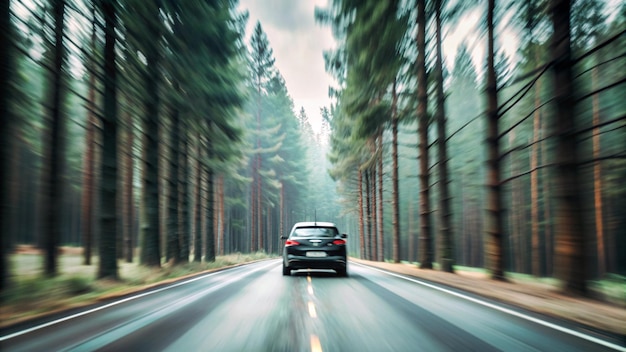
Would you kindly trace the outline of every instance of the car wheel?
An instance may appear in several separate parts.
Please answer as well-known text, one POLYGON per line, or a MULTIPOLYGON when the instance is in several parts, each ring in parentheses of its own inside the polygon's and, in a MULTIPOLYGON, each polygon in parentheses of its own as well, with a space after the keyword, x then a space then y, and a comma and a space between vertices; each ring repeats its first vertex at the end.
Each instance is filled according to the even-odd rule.
POLYGON ((345 269, 340 269, 336 270, 338 276, 343 277, 348 277, 348 275, 347 268, 343 268, 345 269))
POLYGON ((289 276, 291 274, 291 270, 290 268, 285 266, 286 265, 283 265, 282 274, 284 276, 289 276))

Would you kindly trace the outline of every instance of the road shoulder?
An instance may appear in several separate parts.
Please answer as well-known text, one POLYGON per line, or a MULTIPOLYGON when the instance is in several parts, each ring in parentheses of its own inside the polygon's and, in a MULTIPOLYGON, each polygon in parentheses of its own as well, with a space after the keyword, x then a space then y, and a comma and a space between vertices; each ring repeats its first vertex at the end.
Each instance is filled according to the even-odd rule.
POLYGON ((406 275, 455 288, 491 299, 522 308, 526 310, 585 325, 601 331, 619 335, 626 336, 626 308, 595 300, 568 296, 560 293, 552 286, 538 283, 534 284, 513 281, 503 282, 491 280, 484 274, 465 272, 458 272, 454 274, 433 270, 423 270, 412 264, 368 261, 350 257, 350 261, 363 264, 400 274, 406 275))

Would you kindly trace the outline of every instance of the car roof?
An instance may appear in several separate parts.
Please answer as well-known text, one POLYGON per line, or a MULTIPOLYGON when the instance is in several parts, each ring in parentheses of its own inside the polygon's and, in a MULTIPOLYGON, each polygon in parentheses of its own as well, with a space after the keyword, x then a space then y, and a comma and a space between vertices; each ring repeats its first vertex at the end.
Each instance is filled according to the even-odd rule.
POLYGON ((335 227, 337 226, 333 223, 329 222, 322 222, 317 221, 313 222, 299 222, 294 225, 294 229, 296 227, 335 227))

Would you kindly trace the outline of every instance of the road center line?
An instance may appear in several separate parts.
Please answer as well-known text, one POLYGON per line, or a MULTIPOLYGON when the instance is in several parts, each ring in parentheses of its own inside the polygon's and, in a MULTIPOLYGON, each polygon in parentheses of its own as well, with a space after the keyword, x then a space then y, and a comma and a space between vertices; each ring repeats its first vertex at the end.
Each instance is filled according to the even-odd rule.
POLYGON ((626 352, 626 348, 598 338, 570 329, 536 318, 524 314, 513 310, 509 309, 475 298, 425 282, 402 275, 364 264, 351 262, 354 264, 380 272, 424 286, 437 290, 480 305, 491 308, 510 315, 562 332, 618 351, 626 352))
POLYGON ((323 352, 319 338, 315 335, 311 335, 311 340, 310 338, 311 346, 311 351, 314 352, 323 352))
POLYGON ((313 302, 311 301, 308 302, 308 307, 309 315, 313 318, 317 318, 317 315, 315 306, 313 302))

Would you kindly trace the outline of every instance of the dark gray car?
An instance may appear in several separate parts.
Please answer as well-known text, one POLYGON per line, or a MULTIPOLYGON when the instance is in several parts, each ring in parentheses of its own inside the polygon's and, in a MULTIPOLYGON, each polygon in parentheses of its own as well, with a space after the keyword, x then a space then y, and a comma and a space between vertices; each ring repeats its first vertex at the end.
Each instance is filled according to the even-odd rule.
POLYGON ((330 269, 335 270, 338 276, 347 276, 347 267, 346 234, 340 234, 335 224, 327 222, 299 222, 294 225, 288 237, 280 236, 285 242, 283 253, 283 275, 290 275, 292 270, 307 269, 330 269))

